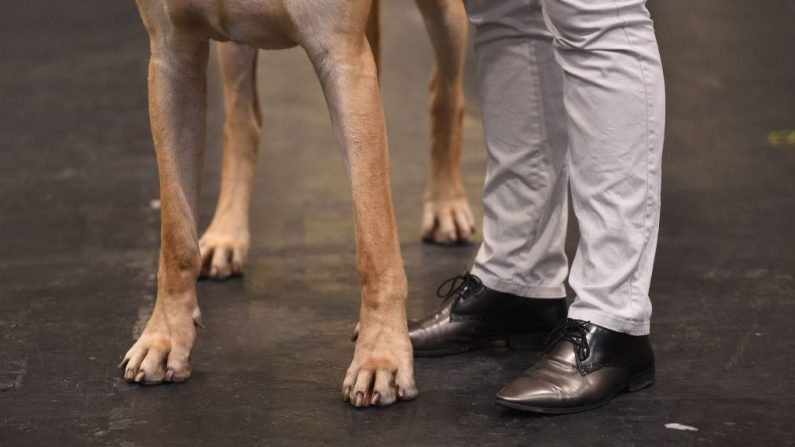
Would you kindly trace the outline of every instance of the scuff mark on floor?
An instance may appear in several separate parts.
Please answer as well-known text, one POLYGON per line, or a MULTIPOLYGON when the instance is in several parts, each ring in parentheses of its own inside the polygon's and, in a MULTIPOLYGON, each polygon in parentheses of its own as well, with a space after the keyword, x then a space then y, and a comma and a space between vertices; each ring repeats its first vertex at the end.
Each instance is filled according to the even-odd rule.
POLYGON ((749 270, 744 273, 744 277, 748 279, 758 279, 767 276, 770 272, 768 269, 764 268, 759 268, 757 269, 753 269, 749 270))
POLYGON ((748 345, 752 335, 757 334, 759 330, 758 324, 754 323, 750 330, 745 333, 740 340, 734 354, 729 360, 725 366, 725 370, 728 371, 737 366, 742 359, 744 355, 747 345, 748 345))
POLYGON ((731 277, 731 272, 725 269, 719 268, 713 268, 702 276, 704 280, 718 280, 718 281, 727 279, 731 277))
POLYGON ((134 421, 128 408, 120 407, 119 408, 115 408, 110 411, 107 428, 95 431, 94 436, 98 438, 104 437, 114 432, 125 431, 133 427, 134 421))
POLYGON ((154 298, 151 294, 146 294, 142 305, 138 308, 136 321, 132 328, 132 339, 137 340, 140 336, 146 326, 154 306, 154 298))
POLYGON ((665 428, 674 430, 685 431, 698 431, 698 428, 678 423, 667 423, 666 425, 665 423, 665 428))
POLYGON ((726 372, 739 364, 743 357, 747 346, 750 340, 752 334, 755 334, 758 330, 758 325, 754 324, 754 326, 747 332, 742 337, 734 354, 726 364, 725 368, 726 372))
POLYGON ((28 361, 26 357, 20 359, 10 360, 7 363, 10 369, 6 370, 0 371, 0 391, 5 391, 20 387, 23 379, 27 373, 27 369, 28 361))

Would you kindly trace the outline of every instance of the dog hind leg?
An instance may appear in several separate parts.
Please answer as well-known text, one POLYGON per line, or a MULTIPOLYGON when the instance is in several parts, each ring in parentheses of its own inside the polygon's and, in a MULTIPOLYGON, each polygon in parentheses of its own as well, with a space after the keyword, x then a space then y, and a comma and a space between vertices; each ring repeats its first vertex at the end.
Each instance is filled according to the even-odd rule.
POLYGON ((460 0, 416 0, 423 17, 434 49, 436 59, 430 83, 431 91, 430 107, 431 123, 431 176, 426 193, 421 232, 424 240, 442 244, 449 244, 468 241, 474 233, 476 225, 460 175, 460 157, 463 134, 463 120, 465 104, 462 75, 466 47, 468 27, 464 6, 460 0))
POLYGON ((250 248, 249 214, 262 122, 256 81, 257 49, 229 42, 218 44, 219 64, 222 72, 226 115, 223 136, 223 156, 220 193, 214 216, 211 223, 199 242, 202 261, 201 275, 220 280, 241 273, 250 248))

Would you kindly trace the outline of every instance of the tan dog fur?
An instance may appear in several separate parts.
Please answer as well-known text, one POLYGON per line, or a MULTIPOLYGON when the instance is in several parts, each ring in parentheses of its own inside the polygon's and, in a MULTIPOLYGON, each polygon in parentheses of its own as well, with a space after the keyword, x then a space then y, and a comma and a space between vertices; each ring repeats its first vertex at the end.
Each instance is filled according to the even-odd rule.
MULTIPOLYGON (((422 13, 434 50, 436 60, 431 79, 430 113, 431 117, 431 165, 430 180, 426 191, 421 230, 423 239, 441 244, 450 244, 470 240, 475 230, 475 222, 460 175, 459 164, 461 150, 465 101, 463 93, 462 74, 467 36, 466 14, 461 0, 417 0, 417 5, 422 13)), ((260 113, 256 88, 256 70, 257 50, 232 42, 219 45, 218 54, 224 81, 224 92, 227 115, 224 126, 224 152, 220 193, 214 217, 200 241, 202 260, 202 276, 218 279, 224 279, 242 272, 250 247, 249 212, 260 133, 260 113)), ((374 0, 366 29, 366 33, 378 66, 380 43, 379 0, 374 0)))
MULTIPOLYGON (((205 143, 206 73, 210 39, 225 42, 221 51, 228 117, 225 129, 224 177, 215 228, 240 237, 240 247, 248 248, 248 211, 260 123, 253 74, 256 48, 273 49, 303 46, 318 74, 347 167, 353 196, 357 268, 362 297, 358 336, 354 356, 343 383, 343 397, 356 406, 388 405, 399 399, 413 399, 417 394, 413 376, 412 350, 407 331, 405 304, 407 290, 389 184, 387 142, 375 61, 364 33, 371 13, 369 0, 136 0, 150 38, 149 95, 151 124, 158 162, 161 196, 161 244, 156 307, 141 336, 126 354, 120 366, 127 380, 147 384, 183 381, 191 377, 190 354, 201 319, 196 294, 196 282, 203 265, 197 235, 196 220, 203 153, 205 143), (245 223, 244 231, 228 229, 245 223)), ((231 252, 229 259, 242 265, 246 252, 231 252)))

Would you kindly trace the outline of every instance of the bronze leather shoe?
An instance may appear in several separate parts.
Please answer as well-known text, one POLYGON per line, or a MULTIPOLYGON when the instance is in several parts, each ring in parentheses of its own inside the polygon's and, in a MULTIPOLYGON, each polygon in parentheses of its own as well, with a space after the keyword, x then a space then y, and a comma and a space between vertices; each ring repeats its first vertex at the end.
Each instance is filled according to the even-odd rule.
POLYGON ((649 336, 634 336, 610 330, 589 322, 567 319, 550 337, 551 344, 547 354, 536 364, 498 392, 495 403, 503 406, 536 413, 551 414, 565 414, 595 409, 608 403, 620 393, 637 391, 652 385, 655 380, 655 363, 649 336))
POLYGON ((566 316, 567 310, 565 299, 532 299, 496 291, 484 286, 477 276, 468 273, 443 281, 436 294, 444 299, 440 309, 419 321, 409 324, 409 334, 416 356, 438 356, 464 352, 494 341, 505 341, 510 347, 528 349, 542 349, 547 334, 566 316))

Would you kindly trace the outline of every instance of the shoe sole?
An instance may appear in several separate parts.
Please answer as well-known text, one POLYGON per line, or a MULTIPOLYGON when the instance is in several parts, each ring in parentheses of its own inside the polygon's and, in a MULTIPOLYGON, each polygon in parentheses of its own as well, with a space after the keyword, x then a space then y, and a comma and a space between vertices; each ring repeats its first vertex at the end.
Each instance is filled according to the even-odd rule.
POLYGON ((534 406, 503 400, 499 398, 495 399, 495 404, 501 406, 526 412, 547 415, 558 415, 578 413, 593 410, 604 406, 611 402, 613 399, 623 392, 633 393, 647 388, 651 386, 655 383, 655 371, 651 370, 636 375, 629 380, 627 385, 600 401, 591 404, 575 407, 564 408, 552 407, 542 407, 534 406))
POLYGON ((536 334, 525 334, 519 335, 497 336, 479 340, 466 345, 449 348, 434 350, 414 350, 414 357, 434 357, 458 354, 475 350, 487 348, 492 343, 501 341, 505 343, 508 348, 519 350, 539 350, 545 347, 546 332, 536 334))

